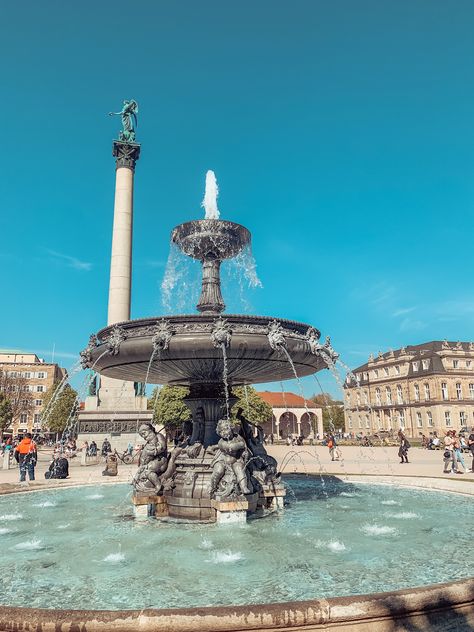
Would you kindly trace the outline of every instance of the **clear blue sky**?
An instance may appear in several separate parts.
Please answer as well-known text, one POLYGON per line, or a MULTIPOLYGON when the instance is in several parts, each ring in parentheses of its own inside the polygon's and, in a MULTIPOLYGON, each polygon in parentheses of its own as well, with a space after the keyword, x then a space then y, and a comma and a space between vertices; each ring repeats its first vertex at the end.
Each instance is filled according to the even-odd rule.
MULTIPOLYGON (((171 229, 178 223, 203 216, 200 207, 206 169, 215 169, 221 190, 219 201, 222 217, 244 224, 252 231, 254 251, 263 288, 247 292, 252 312, 301 320, 319 327, 352 367, 364 362, 369 353, 433 339, 473 340, 474 116, 474 3, 470 0, 290 0, 166 2, 160 0, 81 2, 7 0, 1 4, 0 55, 3 99, 0 162, 0 259, 2 278, 0 346, 35 351, 48 360, 54 344, 57 358, 67 367, 93 331, 105 325, 115 176, 111 145, 120 121, 105 116, 126 98, 137 98, 140 107, 138 137, 143 149, 136 173, 133 297, 133 318, 161 314, 160 288, 171 229)), ((314 380, 304 383, 308 394, 316 390, 314 380)))

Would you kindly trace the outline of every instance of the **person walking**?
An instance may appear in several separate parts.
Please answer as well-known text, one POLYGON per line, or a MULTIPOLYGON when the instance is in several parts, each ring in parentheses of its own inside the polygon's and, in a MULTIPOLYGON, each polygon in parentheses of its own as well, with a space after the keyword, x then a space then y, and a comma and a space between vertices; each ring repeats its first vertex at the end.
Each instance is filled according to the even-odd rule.
POLYGON ((108 454, 112 452, 112 448, 110 443, 108 439, 106 438, 105 438, 102 444, 101 451, 101 455, 106 458, 108 454))
POLYGON ((465 473, 466 469, 462 454, 462 448, 460 438, 456 435, 456 431, 453 430, 452 433, 454 452, 454 457, 456 468, 456 473, 463 474, 465 473), (462 466, 463 470, 462 472, 459 467, 459 462, 462 466))
POLYGON ((400 441, 400 445, 398 455, 401 459, 400 463, 408 463, 408 451, 411 446, 408 440, 404 434, 401 429, 398 432, 398 437, 400 441))
POLYGON ((444 451, 443 455, 444 461, 444 466, 443 473, 451 473, 456 471, 456 462, 454 450, 454 441, 452 436, 451 431, 447 431, 446 435, 444 439, 444 451))
POLYGON ((35 468, 37 461, 37 448, 36 444, 32 439, 31 433, 26 433, 25 437, 23 438, 15 448, 14 455, 16 460, 19 465, 20 473, 20 482, 25 482, 27 472, 30 481, 35 481, 35 468))
POLYGON ((472 460, 470 471, 474 473, 474 427, 472 427, 471 430, 471 434, 469 435, 467 443, 469 448, 471 452, 472 460))

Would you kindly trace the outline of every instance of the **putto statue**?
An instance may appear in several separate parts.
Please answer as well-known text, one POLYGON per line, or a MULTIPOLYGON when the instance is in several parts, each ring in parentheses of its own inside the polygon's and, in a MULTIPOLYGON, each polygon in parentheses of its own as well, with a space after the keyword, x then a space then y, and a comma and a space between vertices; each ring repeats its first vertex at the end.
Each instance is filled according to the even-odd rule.
POLYGON ((224 498, 252 493, 248 483, 246 469, 247 446, 244 440, 235 430, 230 420, 222 419, 217 423, 216 432, 221 438, 217 445, 211 446, 207 449, 207 454, 216 454, 211 464, 212 472, 209 490, 211 498, 219 497, 224 498))
POLYGON ((109 116, 117 115, 121 116, 123 130, 119 132, 119 140, 125 142, 135 142, 135 130, 137 126, 138 103, 134 99, 130 100, 124 100, 122 110, 119 112, 109 112, 109 116))
POLYGON ((145 492, 160 493, 162 486, 161 476, 166 472, 168 462, 168 455, 166 438, 163 434, 156 432, 152 424, 148 423, 142 423, 137 431, 146 442, 140 453, 139 462, 139 467, 132 481, 132 484, 136 492, 145 492))

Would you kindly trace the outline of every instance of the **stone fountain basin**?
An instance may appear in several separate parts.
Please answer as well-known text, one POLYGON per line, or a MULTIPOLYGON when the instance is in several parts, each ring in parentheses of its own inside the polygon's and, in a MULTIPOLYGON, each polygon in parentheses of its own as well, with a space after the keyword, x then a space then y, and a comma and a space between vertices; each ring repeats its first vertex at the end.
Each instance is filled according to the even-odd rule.
POLYGON ((210 257, 221 260, 234 257, 251 241, 251 235, 247 228, 239 224, 229 221, 213 219, 188 221, 176 227, 171 233, 171 241, 179 246, 185 254, 196 259, 203 260, 210 257))
MULTIPOLYGON (((222 348, 214 346, 211 336, 217 317, 212 314, 171 316, 163 318, 149 318, 123 322, 118 324, 126 337, 120 345, 118 354, 104 353, 113 330, 117 325, 106 327, 97 333, 99 344, 92 352, 92 361, 94 370, 106 376, 122 380, 139 381, 150 383, 179 385, 223 383, 224 365, 222 348), (166 321, 173 333, 167 349, 160 350, 150 365, 153 348, 152 340, 158 323, 166 321)), ((285 353, 271 349, 267 336, 269 324, 275 320, 281 325, 286 342, 286 348, 293 361, 298 378, 309 375, 327 367, 321 357, 312 354, 306 336, 309 325, 284 319, 245 315, 226 315, 225 319, 232 332, 230 344, 226 349, 228 381, 230 385, 250 384, 291 379, 295 376, 285 353)))

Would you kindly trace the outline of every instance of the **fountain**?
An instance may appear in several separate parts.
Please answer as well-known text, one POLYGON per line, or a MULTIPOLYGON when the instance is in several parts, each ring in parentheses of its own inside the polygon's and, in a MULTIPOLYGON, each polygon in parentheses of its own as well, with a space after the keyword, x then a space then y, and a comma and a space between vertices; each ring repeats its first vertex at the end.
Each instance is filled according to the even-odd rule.
POLYGON ((214 173, 206 175, 205 218, 178 225, 171 234, 171 243, 202 264, 202 289, 196 314, 129 320, 133 171, 140 152, 132 124, 137 103, 127 100, 121 112, 124 130, 114 145, 117 167, 116 199, 108 326, 93 335, 81 356, 82 366, 102 373, 103 400, 110 410, 124 396, 131 407, 134 398, 126 392, 130 381, 181 385, 190 389, 186 400, 193 422, 184 426, 181 443, 170 453, 165 438, 143 416, 139 431, 146 443, 133 482, 132 502, 138 515, 151 512, 162 521, 134 521, 125 485, 83 486, 74 482, 19 494, 6 487, 0 497, 0 534, 5 554, 0 562, 0 630, 163 632, 286 630, 358 630, 367 632, 473 630, 473 589, 469 557, 458 552, 470 549, 470 533, 452 520, 452 504, 468 525, 473 522, 474 512, 468 489, 446 500, 453 486, 443 487, 439 480, 408 481, 407 489, 381 485, 393 480, 349 482, 333 477, 296 476, 285 479, 291 487, 290 511, 264 511, 282 507, 285 492, 275 459, 269 456, 253 424, 238 411, 236 425, 230 418, 233 387, 266 381, 279 381, 312 374, 324 368, 333 369, 337 356, 328 338, 321 344, 319 331, 306 324, 264 316, 225 315, 220 282, 220 264, 250 245, 251 235, 245 227, 220 219, 214 173), (241 524, 249 514, 268 517, 241 524), (225 528, 199 522, 234 523, 225 528), (443 489, 443 500, 432 490, 443 489))
POLYGON ((222 261, 236 257, 251 241, 251 234, 244 226, 218 218, 217 185, 213 171, 206 175, 206 190, 203 203, 206 213, 205 218, 184 223, 174 228, 170 240, 186 255, 202 263, 202 286, 196 314, 148 318, 115 323, 92 335, 88 346, 82 354, 84 368, 94 366, 96 371, 110 378, 133 381, 184 386, 190 389, 185 401, 192 413, 192 424, 183 443, 170 454, 162 438, 145 424, 140 431, 151 447, 154 455, 134 480, 136 506, 155 505, 157 515, 180 519, 218 522, 239 520, 261 508, 281 505, 285 492, 274 463, 254 434, 251 423, 240 414, 240 428, 226 421, 233 403, 232 387, 271 381, 279 381, 309 375, 327 367, 336 355, 329 343, 319 344, 320 333, 311 325, 278 318, 247 315, 222 315, 225 306, 221 291, 220 270, 222 261))

